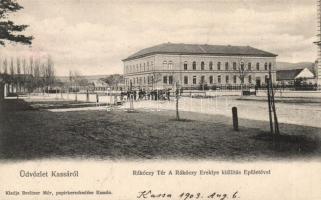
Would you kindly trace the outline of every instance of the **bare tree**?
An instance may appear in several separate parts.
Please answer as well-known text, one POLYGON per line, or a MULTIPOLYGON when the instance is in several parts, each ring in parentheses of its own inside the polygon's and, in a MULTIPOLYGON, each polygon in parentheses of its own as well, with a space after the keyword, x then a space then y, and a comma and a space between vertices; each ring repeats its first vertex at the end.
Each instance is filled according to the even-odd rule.
POLYGON ((118 88, 118 85, 124 82, 124 77, 122 75, 118 74, 112 74, 114 75, 110 75, 107 77, 99 79, 106 83, 110 86, 114 88, 118 88))
POLYGON ((34 65, 34 61, 33 57, 30 57, 29 62, 29 74, 33 75, 34 70, 33 69, 34 65))
POLYGON ((238 76, 241 82, 241 94, 243 97, 243 91, 244 87, 245 77, 247 76, 248 72, 246 68, 245 67, 245 62, 242 60, 240 60, 238 68, 238 72, 239 72, 238 76))
POLYGON ((161 73, 153 72, 153 74, 150 81, 151 81, 152 87, 153 90, 155 88, 155 84, 157 87, 157 83, 161 81, 162 76, 161 73))
POLYGON ((41 79, 40 66, 40 61, 41 60, 37 59, 34 64, 33 71, 33 80, 34 88, 38 89, 38 91, 39 91, 41 83, 41 79))
POLYGON ((27 74, 26 71, 26 60, 27 59, 23 58, 22 65, 22 72, 23 74, 27 74))
POLYGON ((44 63, 40 63, 39 67, 40 73, 40 84, 39 82, 41 89, 42 87, 43 94, 46 90, 46 88, 49 92, 49 88, 47 84, 47 71, 46 67, 44 63))
POLYGON ((21 85, 22 81, 21 76, 21 65, 19 56, 16 60, 16 74, 18 75, 16 75, 17 91, 21 92, 21 85))
POLYGON ((46 75, 47 80, 46 81, 48 86, 50 87, 54 84, 55 80, 55 74, 54 63, 51 57, 49 56, 48 55, 47 62, 47 75, 46 73, 47 77, 46 75))
POLYGON ((33 72, 33 57, 30 57, 29 60, 29 64, 27 65, 26 66, 25 74, 29 75, 27 76, 26 77, 26 87, 29 93, 29 95, 32 90, 33 90, 35 86, 33 72))
POLYGON ((21 85, 22 86, 24 93, 26 88, 27 82, 27 80, 26 75, 27 77, 26 68, 26 62, 25 58, 23 58, 22 63, 22 70, 21 85))
POLYGON ((7 70, 8 64, 6 57, 3 62, 3 74, 8 74, 8 68, 7 70))
POLYGON ((80 72, 79 72, 75 70, 73 71, 69 71, 69 79, 70 85, 72 89, 72 91, 76 92, 75 101, 77 101, 77 95, 79 88, 80 85, 81 87, 84 78, 81 76, 80 72))
POLYGON ((13 92, 13 88, 15 84, 15 80, 14 76, 15 72, 14 71, 14 66, 13 59, 11 56, 10 63, 10 69, 9 67, 10 73, 9 80, 10 88, 9 88, 11 93, 13 92))

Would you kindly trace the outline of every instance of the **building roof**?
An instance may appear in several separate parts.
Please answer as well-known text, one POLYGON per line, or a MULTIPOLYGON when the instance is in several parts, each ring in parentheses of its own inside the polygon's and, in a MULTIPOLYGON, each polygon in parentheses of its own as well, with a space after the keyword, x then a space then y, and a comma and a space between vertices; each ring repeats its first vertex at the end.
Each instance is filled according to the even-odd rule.
POLYGON ((278 81, 287 80, 294 80, 297 75, 303 70, 301 69, 294 69, 290 70, 280 70, 276 72, 276 78, 278 81))
POLYGON ((195 44, 173 43, 164 43, 162 44, 143 49, 131 55, 122 61, 126 61, 146 56, 150 55, 159 54, 165 54, 188 55, 226 55, 230 56, 235 55, 249 56, 272 57, 276 57, 277 55, 272 53, 261 50, 248 46, 241 46, 221 45, 195 44))
POLYGON ((315 78, 315 74, 310 70, 307 68, 303 69, 296 77, 296 79, 301 79, 299 78, 308 79, 313 79, 315 78))
POLYGON ((314 78, 315 75, 313 71, 312 71, 308 68, 298 68, 300 69, 283 70, 278 70, 276 73, 277 82, 278 81, 287 80, 293 80, 297 78, 310 78, 314 78), (306 73, 303 73, 304 72, 306 73), (300 74, 300 77, 299 76, 300 74))

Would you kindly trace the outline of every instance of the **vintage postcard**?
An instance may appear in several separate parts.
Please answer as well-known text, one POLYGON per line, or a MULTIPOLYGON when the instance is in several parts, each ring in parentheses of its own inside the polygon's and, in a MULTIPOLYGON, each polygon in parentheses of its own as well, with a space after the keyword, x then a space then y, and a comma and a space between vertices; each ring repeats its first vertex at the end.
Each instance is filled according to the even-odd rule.
POLYGON ((107 200, 152 200, 321 200, 321 6, 317 0, 118 0, 0 0, 0 200, 107 200))

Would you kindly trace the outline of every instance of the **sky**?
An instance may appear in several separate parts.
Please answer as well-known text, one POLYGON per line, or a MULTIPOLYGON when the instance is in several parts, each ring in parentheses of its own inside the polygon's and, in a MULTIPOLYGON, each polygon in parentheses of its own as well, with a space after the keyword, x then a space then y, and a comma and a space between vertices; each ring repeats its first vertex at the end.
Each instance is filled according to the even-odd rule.
POLYGON ((277 54, 277 61, 294 62, 314 62, 317 55, 317 48, 312 42, 316 41, 317 27, 317 15, 316 0, 191 0, 158 0, 154 1, 150 0, 120 0, 116 1, 108 0, 18 0, 24 9, 10 15, 10 19, 19 24, 29 24, 25 34, 34 36, 33 45, 29 46, 8 43, 5 47, 0 47, 0 59, 7 57, 38 58, 45 60, 48 55, 54 60, 56 75, 68 75, 70 69, 84 75, 95 75, 119 73, 123 73, 123 65, 121 60, 143 48, 167 42, 197 44, 238 45, 248 45, 277 54))

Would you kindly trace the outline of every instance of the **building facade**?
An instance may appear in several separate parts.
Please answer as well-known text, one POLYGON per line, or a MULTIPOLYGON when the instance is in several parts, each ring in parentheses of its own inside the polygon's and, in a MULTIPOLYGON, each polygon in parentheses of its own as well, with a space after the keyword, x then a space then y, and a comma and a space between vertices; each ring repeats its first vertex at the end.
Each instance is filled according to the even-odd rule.
POLYGON ((123 60, 124 66, 124 72, 125 86, 127 89, 131 86, 135 89, 139 88, 148 89, 155 89, 174 88, 177 82, 182 88, 197 88, 201 85, 205 85, 210 88, 222 86, 230 86, 243 84, 254 86, 256 85, 261 86, 265 84, 270 70, 272 75, 272 80, 276 81, 276 72, 275 68, 277 55, 247 46, 232 46, 181 44, 167 43, 144 49, 134 54, 123 60))

